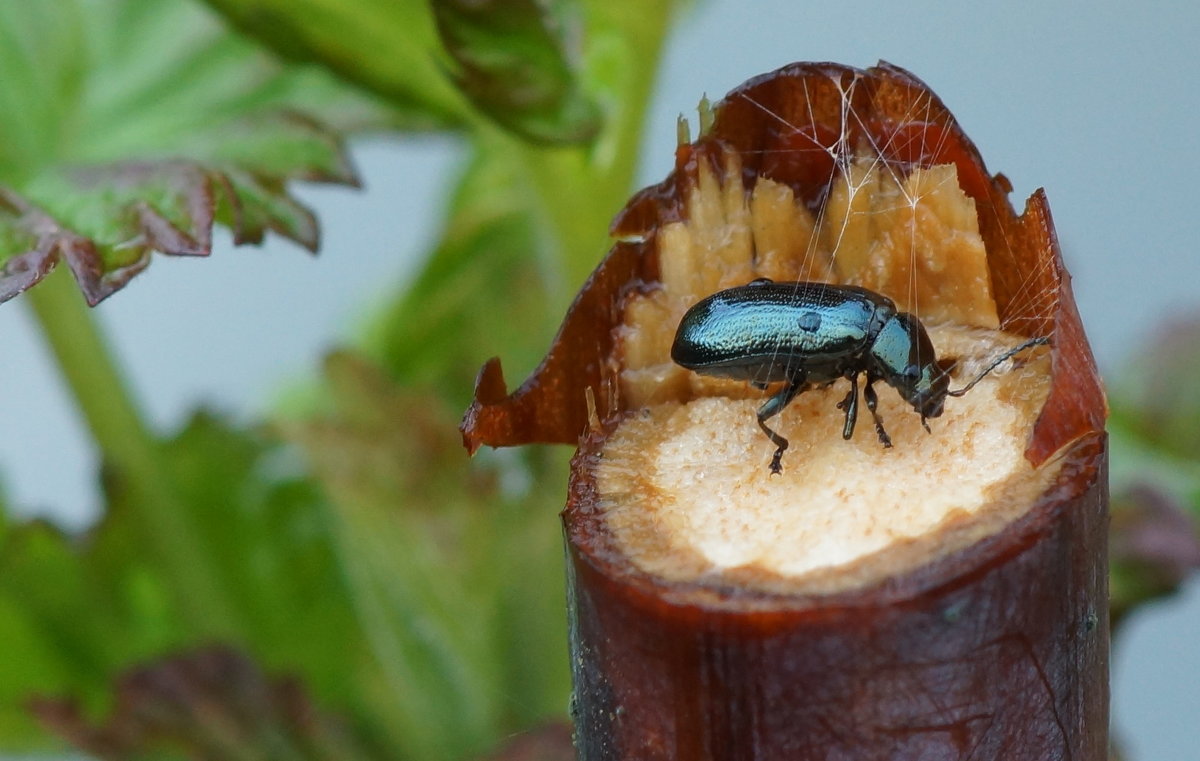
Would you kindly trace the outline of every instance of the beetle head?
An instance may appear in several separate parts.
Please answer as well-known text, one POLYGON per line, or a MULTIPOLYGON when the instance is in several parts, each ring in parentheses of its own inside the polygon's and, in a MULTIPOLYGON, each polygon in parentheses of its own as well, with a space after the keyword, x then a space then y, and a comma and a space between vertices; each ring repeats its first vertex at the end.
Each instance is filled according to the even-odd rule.
POLYGON ((950 362, 939 362, 932 344, 924 327, 916 317, 907 313, 898 313, 888 320, 878 334, 870 351, 876 374, 897 391, 924 419, 941 416, 948 389, 950 362))

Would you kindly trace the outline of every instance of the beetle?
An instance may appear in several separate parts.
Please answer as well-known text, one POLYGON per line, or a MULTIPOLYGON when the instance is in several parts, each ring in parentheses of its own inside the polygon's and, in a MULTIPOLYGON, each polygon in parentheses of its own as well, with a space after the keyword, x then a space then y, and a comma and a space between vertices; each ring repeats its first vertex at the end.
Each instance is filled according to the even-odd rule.
POLYGON ((781 458, 790 443, 766 424, 806 388, 829 385, 841 377, 850 380, 850 390, 836 407, 845 412, 842 439, 850 440, 857 422, 860 375, 865 375, 863 394, 881 444, 886 448, 893 446, 877 411, 878 398, 873 385, 880 380, 890 386, 920 414, 922 425, 929 431, 927 419, 941 416, 947 395, 960 397, 1001 363, 1027 348, 1048 343, 1047 338, 1033 338, 1001 355, 962 389, 949 390, 949 374, 954 361, 938 359, 925 327, 915 315, 899 311, 892 299, 863 287, 815 282, 777 282, 764 278, 708 296, 691 307, 681 320, 670 352, 678 365, 702 374, 746 381, 764 391, 772 382, 786 383, 757 410, 757 423, 776 446, 769 468, 774 475, 781 472, 781 458))

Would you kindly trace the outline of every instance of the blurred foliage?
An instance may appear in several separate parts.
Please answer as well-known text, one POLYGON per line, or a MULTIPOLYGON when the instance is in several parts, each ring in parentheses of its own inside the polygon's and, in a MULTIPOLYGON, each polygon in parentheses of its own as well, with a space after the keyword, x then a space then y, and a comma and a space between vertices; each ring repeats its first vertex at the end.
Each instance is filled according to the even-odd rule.
POLYGON ((460 126, 474 118, 466 97, 457 90, 448 71, 453 58, 442 48, 429 4, 421 0, 356 0, 333 3, 323 0, 205 0, 237 28, 286 59, 300 64, 317 64, 347 81, 382 97, 413 126, 421 128, 460 126))
POLYGON ((302 684, 293 679, 267 676, 246 656, 226 647, 210 647, 158 660, 126 671, 117 679, 115 709, 103 725, 93 725, 83 713, 78 701, 70 699, 41 699, 33 702, 32 710, 50 727, 95 758, 116 761, 161 759, 182 752, 191 758, 219 761, 263 759, 288 759, 294 761, 356 761, 382 757, 377 749, 370 749, 313 705, 302 684))
POLYGON ((104 410, 106 398, 134 410, 115 373, 97 390, 103 343, 63 348, 93 330, 85 313, 64 308, 59 277, 38 281, 56 262, 66 262, 91 303, 109 295, 146 265, 151 251, 207 254, 213 223, 231 227, 238 242, 257 242, 270 229, 315 248, 317 222, 286 193, 288 180, 354 181, 340 140, 355 132, 451 129, 462 136, 467 158, 427 265, 376 317, 361 346, 328 357, 317 401, 305 414, 246 428, 201 411, 174 437, 145 435, 150 451, 122 448, 111 415, 87 417, 103 455, 104 519, 83 536, 70 536, 47 524, 0 519, 0 749, 52 750, 54 735, 101 758, 462 759, 494 752, 505 759, 561 752, 569 687, 559 525, 567 452, 546 449, 465 457, 455 428, 480 360, 497 351, 530 369, 578 283, 607 248, 607 222, 629 194, 646 98, 671 13, 671 0, 506 0, 488 2, 209 0, 210 10, 194 0, 68 0, 45 4, 0 0, 0 298, 25 290, 82 407, 104 410), (191 594, 171 554, 182 547, 203 567, 205 600, 191 594), (556 727, 500 750, 501 740, 538 726, 556 727), (164 511, 178 512, 179 521, 151 520, 164 511))
POLYGON ((567 16, 577 9, 568 3, 549 3, 531 0, 431 0, 440 37, 457 65, 454 81, 477 108, 513 132, 531 140, 551 143, 576 142, 593 137, 600 127, 597 107, 584 95, 561 43, 580 19, 567 16))
POLYGON ((482 359, 498 353, 529 370, 542 356, 544 344, 525 339, 513 324, 549 337, 561 316, 548 296, 555 288, 554 274, 533 254, 546 245, 539 238, 538 222, 527 201, 529 188, 522 189, 520 173, 497 146, 477 146, 460 182, 449 201, 447 219, 439 243, 409 289, 400 294, 373 318, 364 337, 367 349, 394 378, 406 383, 434 386, 445 382, 442 392, 459 412, 469 403, 473 379, 482 359))
POLYGON ((456 425, 460 412, 426 389, 397 387, 376 366, 351 354, 334 354, 324 368, 336 410, 309 422, 284 424, 285 434, 302 445, 332 500, 336 520, 335 539, 371 649, 390 691, 385 697, 407 758, 456 758, 485 749, 499 737, 564 711, 568 681, 566 658, 545 658, 547 652, 565 652, 560 526, 551 517, 561 506, 564 489, 551 486, 563 474, 564 453, 542 450, 465 469, 456 425))
POLYGON ((541 726, 510 739, 498 750, 482 761, 574 761, 575 757, 571 725, 567 722, 558 722, 541 726))
POLYGON ((318 488, 261 435, 232 429, 210 415, 200 414, 176 437, 162 444, 164 459, 181 491, 181 503, 202 533, 190 538, 223 574, 217 583, 237 615, 237 631, 200 627, 183 613, 182 602, 156 558, 142 549, 154 542, 136 520, 136 497, 120 474, 109 472, 104 482, 108 508, 103 520, 85 536, 69 537, 46 523, 5 524, 0 559, 0 604, 7 612, 1 625, 27 635, 8 640, 6 657, 0 660, 0 684, 5 694, 0 721, 12 730, 3 740, 33 737, 20 699, 33 693, 65 693, 93 704, 105 692, 108 679, 120 667, 178 647, 216 637, 233 639, 269 664, 302 670, 323 695, 344 700, 353 696, 357 672, 370 679, 369 665, 347 655, 364 652, 347 591, 328 540, 328 520, 318 488))
POLYGON ((1112 501, 1112 520, 1110 532, 1110 612, 1113 625, 1117 626, 1136 608, 1147 601, 1172 594, 1200 564, 1200 535, 1195 517, 1167 493, 1146 483, 1121 488, 1112 501))
MULTIPOLYGON (((1112 418, 1122 431, 1138 444, 1160 456, 1195 464, 1200 463, 1200 426, 1195 425, 1200 416, 1200 386, 1192 380, 1200 376, 1200 314, 1179 318, 1158 330, 1153 340, 1134 355, 1117 377, 1112 389, 1112 418)), ((1200 479, 1186 484, 1180 481, 1179 486, 1188 490, 1192 502, 1200 504, 1200 479)))
POLYGON ((1111 416, 1109 427, 1112 455, 1113 524, 1110 545, 1111 571, 1111 606, 1114 623, 1121 620, 1138 605, 1174 593, 1190 573, 1200 566, 1200 386, 1191 380, 1200 372, 1200 313, 1168 323, 1120 371, 1110 389, 1111 416))

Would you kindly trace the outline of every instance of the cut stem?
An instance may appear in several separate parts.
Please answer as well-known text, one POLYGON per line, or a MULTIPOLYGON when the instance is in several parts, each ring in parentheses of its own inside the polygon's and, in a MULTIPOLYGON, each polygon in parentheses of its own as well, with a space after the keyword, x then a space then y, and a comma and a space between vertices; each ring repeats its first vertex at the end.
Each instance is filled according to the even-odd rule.
POLYGON ((703 137, 677 150, 675 172, 635 196, 613 224, 617 243, 580 291, 542 365, 511 395, 495 358, 484 366, 462 428, 467 449, 544 441, 579 443, 566 512, 576 737, 582 759, 978 758, 1103 760, 1107 752, 1106 406, 1042 192, 1016 214, 1004 178, 992 173, 941 102, 912 74, 886 64, 864 71, 827 63, 798 63, 751 80, 721 100, 703 137), (672 338, 688 308, 715 292, 765 277, 780 282, 818 281, 864 288, 893 299, 898 308, 949 330, 936 355, 955 358, 964 383, 1019 336, 1049 338, 1053 350, 1032 352, 1007 373, 991 372, 924 431, 922 409, 885 389, 878 402, 896 446, 886 449, 868 433, 844 442, 836 408, 841 388, 807 390, 777 425, 792 444, 778 477, 768 471, 771 443, 752 422, 764 392, 733 379, 692 375, 671 361, 672 338))
MULTIPOLYGON (((607 460, 603 441, 596 435, 584 444, 574 466, 570 501, 564 516, 568 546, 574 710, 579 758, 589 761, 648 759, 742 759, 915 758, 1102 761, 1106 756, 1108 643, 1103 549, 1107 524, 1103 437, 1080 441, 1065 456, 1060 477, 1008 527, 958 551, 942 554, 934 542, 924 564, 865 587, 858 584, 871 570, 853 562, 808 585, 836 589, 830 592, 788 592, 784 581, 750 565, 691 578, 683 556, 671 567, 647 572, 645 559, 630 555, 610 529, 611 498, 598 481, 607 460)), ((639 505, 645 509, 668 509, 669 499, 639 505)))

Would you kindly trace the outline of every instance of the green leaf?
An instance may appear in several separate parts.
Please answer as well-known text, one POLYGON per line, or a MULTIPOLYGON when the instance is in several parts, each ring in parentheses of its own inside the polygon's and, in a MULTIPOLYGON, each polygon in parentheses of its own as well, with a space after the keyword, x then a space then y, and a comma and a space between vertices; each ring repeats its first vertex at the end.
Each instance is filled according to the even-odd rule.
POLYGON ((73 695, 92 705, 106 693, 107 682, 119 668, 189 644, 221 637, 247 648, 271 667, 300 670, 322 701, 369 720, 363 704, 380 679, 367 659, 344 581, 328 538, 327 508, 315 486, 301 476, 295 457, 259 435, 236 432, 210 416, 200 415, 177 437, 163 446, 163 455, 196 534, 188 539, 220 574, 214 582, 236 614, 236 631, 193 625, 182 612, 185 603, 155 554, 144 550, 150 541, 134 518, 140 493, 111 470, 105 477, 109 505, 103 521, 84 537, 71 537, 44 523, 4 524, 0 536, 0 633, 5 633, 5 656, 0 661, 0 748, 33 737, 22 708, 32 693, 73 695))
POLYGON ((0 660, 0 736, 5 751, 24 751, 44 745, 44 738, 24 705, 31 692, 41 685, 62 685, 68 683, 81 667, 87 668, 87 658, 64 657, 61 647, 72 645, 62 640, 72 635, 70 631, 51 631, 32 610, 46 594, 46 579, 54 579, 55 595, 69 599, 77 596, 77 580, 71 572, 71 561, 55 531, 45 524, 36 523, 15 531, 11 525, 3 525, 4 538, 0 541, 0 572, 4 589, 0 596, 0 640, 5 643, 5 657, 0 660), (13 584, 27 585, 26 597, 18 597, 13 591, 13 584), (14 569, 35 568, 35 573, 12 573, 14 569))
POLYGON ((456 432, 457 412, 434 394, 396 387, 379 369, 352 354, 334 354, 326 363, 326 377, 335 408, 314 420, 285 425, 286 434, 302 446, 333 500, 336 538, 372 652, 390 688, 385 700, 395 708, 391 723, 405 758, 461 759, 490 748, 509 733, 563 713, 567 696, 560 530, 553 516, 562 496, 556 489, 529 491, 523 486, 544 478, 566 459, 542 450, 504 467, 468 463, 456 432))
MULTIPOLYGON (((234 430, 203 414, 163 448, 164 459, 196 533, 189 539, 218 575, 212 581, 235 614, 236 628, 193 626, 182 613, 184 602, 132 516, 141 493, 110 470, 105 477, 109 505, 104 521, 84 537, 71 537, 44 523, 0 523, 0 631, 6 654, 0 661, 0 749, 46 747, 26 709, 33 696, 70 696, 83 714, 93 715, 112 702, 108 684, 119 671, 177 650, 216 640, 230 642, 270 669, 294 672, 310 687, 317 702, 347 719, 346 731, 395 757, 440 761, 488 750, 510 733, 563 714, 568 678, 565 651, 560 533, 553 515, 559 494, 502 490, 503 479, 542 480, 565 459, 543 452, 501 468, 496 464, 470 469, 457 440, 456 412, 427 394, 401 390, 370 365, 339 355, 328 364, 335 411, 289 431, 312 459, 323 482, 320 490, 304 476, 294 452, 261 435, 234 430)), ((74 708, 42 703, 82 748, 92 750, 110 734, 90 735, 74 708)), ((179 740, 192 753, 211 738, 192 735, 193 725, 179 740)), ((129 726, 130 715, 118 690, 115 726, 129 726)), ((255 743, 239 735, 229 741, 253 758, 255 743)), ((188 726, 195 701, 187 701, 178 720, 188 726)))
POLYGON ((536 217, 541 255, 552 259, 559 312, 604 252, 608 223, 628 197, 640 147, 642 123, 666 29, 680 0, 593 0, 540 3, 527 0, 443 3, 437 7, 448 50, 444 48, 430 3, 417 0, 207 0, 237 26, 293 60, 318 63, 403 108, 415 105, 440 115, 446 122, 471 128, 473 139, 490 142, 518 167, 520 202, 536 217), (583 145, 530 144, 526 137, 544 141, 587 140, 583 145), (493 123, 518 129, 497 137, 493 123))
POLYGON ((341 77, 383 97, 402 112, 426 115, 428 126, 443 126, 466 121, 470 109, 446 73, 450 61, 439 44, 430 8, 422 0, 345 0, 337 3, 326 0, 206 0, 212 6, 243 31, 258 38, 288 60, 321 64, 341 77))
POLYGON ((455 81, 476 107, 500 124, 534 142, 557 143, 583 142, 595 136, 600 126, 600 110, 584 94, 564 47, 564 37, 578 37, 580 8, 569 2, 546 3, 530 0, 433 0, 432 6, 443 43, 458 65, 455 81))
POLYGON ((0 171, 0 302, 36 284, 57 262, 66 260, 90 304, 95 304, 118 289, 148 264, 151 251, 182 255, 207 255, 214 221, 230 225, 238 242, 257 242, 271 229, 314 250, 319 242, 315 219, 286 193, 292 180, 355 183, 355 175, 334 129, 394 124, 398 116, 318 71, 286 68, 250 43, 228 32, 212 15, 188 0, 61 0, 49 4, 3 0, 0 9, 0 171))

